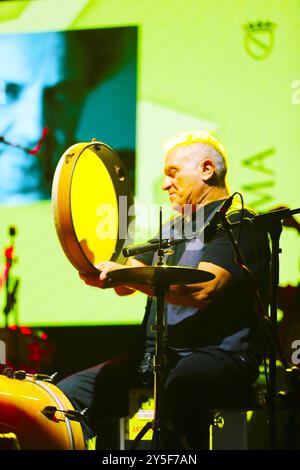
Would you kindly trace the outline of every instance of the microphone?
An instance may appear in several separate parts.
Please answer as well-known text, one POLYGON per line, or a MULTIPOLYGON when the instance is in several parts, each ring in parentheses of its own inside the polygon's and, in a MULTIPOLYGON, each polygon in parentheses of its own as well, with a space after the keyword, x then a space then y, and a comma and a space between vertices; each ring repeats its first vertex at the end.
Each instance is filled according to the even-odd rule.
POLYGON ((204 239, 204 243, 209 243, 213 238, 215 234, 219 227, 219 226, 223 216, 224 217, 228 211, 232 204, 233 198, 234 198, 234 194, 233 194, 225 200, 221 206, 213 215, 209 221, 205 226, 202 233, 204 239))
POLYGON ((10 237, 15 237, 16 235, 16 227, 14 226, 9 226, 8 231, 10 237))
POLYGON ((160 247, 163 249, 168 248, 176 244, 189 240, 188 238, 182 237, 184 238, 172 239, 162 239, 160 246, 159 240, 155 238, 150 240, 145 244, 137 245, 122 249, 122 253, 125 258, 135 256, 140 254, 149 253, 157 251, 160 247))
MULTIPOLYGON (((209 243, 212 239, 216 232, 221 220, 223 216, 225 216, 232 204, 235 193, 225 200, 221 206, 213 215, 210 220, 205 226, 201 233, 204 238, 204 243, 209 243)), ((140 254, 154 252, 158 250, 160 246, 158 239, 153 239, 148 242, 149 243, 129 247, 122 250, 123 256, 127 258, 128 257, 135 256, 140 254)), ((168 248, 175 244, 183 242, 190 239, 184 237, 179 239, 163 239, 161 244, 161 248, 168 248)))
MULTIPOLYGON (((125 247, 122 251, 124 257, 128 257, 135 256, 141 254, 153 252, 158 250, 159 248, 159 242, 155 242, 151 243, 142 244, 126 248, 125 247)), ((163 248, 167 248, 171 242, 167 239, 163 239, 162 242, 161 247, 163 248)))

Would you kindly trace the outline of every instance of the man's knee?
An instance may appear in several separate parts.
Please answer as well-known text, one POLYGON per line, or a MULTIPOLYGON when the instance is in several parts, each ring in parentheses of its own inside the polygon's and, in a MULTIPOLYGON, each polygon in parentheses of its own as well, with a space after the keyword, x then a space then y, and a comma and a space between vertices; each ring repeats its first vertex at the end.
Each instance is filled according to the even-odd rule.
POLYGON ((198 388, 200 389, 205 388, 206 385, 210 383, 210 379, 209 375, 206 370, 201 370, 201 367, 195 370, 195 368, 191 366, 189 362, 183 359, 177 363, 175 367, 168 373, 165 384, 167 389, 175 388, 174 389, 175 392, 177 388, 180 394, 179 390, 192 388, 193 389, 198 388))
POLYGON ((205 373, 203 374, 197 375, 197 379, 187 372, 181 364, 170 372, 165 382, 164 393, 164 403, 169 412, 179 412, 183 409, 186 414, 189 410, 193 414, 196 409, 202 409, 209 406, 210 398, 211 393, 212 393, 210 380, 205 373))

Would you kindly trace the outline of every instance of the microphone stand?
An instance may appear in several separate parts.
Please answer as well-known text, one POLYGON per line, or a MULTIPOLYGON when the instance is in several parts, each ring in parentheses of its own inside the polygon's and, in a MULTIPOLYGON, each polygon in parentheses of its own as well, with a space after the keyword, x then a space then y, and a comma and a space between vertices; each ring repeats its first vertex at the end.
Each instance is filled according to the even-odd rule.
MULTIPOLYGON (((283 353, 277 331, 277 301, 279 278, 279 255, 281 252, 279 245, 280 236, 282 231, 282 225, 281 220, 293 214, 300 213, 300 209, 291 210, 285 209, 261 214, 253 218, 254 222, 264 226, 270 235, 271 239, 271 295, 270 318, 268 315, 252 274, 246 265, 241 252, 235 238, 230 224, 226 218, 225 214, 221 214, 221 225, 227 234, 233 249, 236 262, 243 272, 252 293, 255 299, 257 310, 269 332, 272 340, 269 363, 269 370, 270 382, 269 391, 267 399, 268 409, 268 442, 270 451, 276 448, 276 408, 275 404, 276 384, 276 363, 277 351, 284 368, 288 369, 289 366, 283 353)), ((240 225, 235 223, 231 225, 240 225)))
POLYGON ((12 289, 10 291, 10 286, 11 282, 10 273, 14 263, 14 241, 16 233, 15 227, 9 227, 10 246, 5 249, 5 260, 6 264, 5 273, 5 294, 6 300, 3 312, 5 316, 5 328, 8 328, 8 317, 10 313, 13 309, 16 302, 16 293, 18 288, 19 282, 17 278, 12 289))
MULTIPOLYGON (((277 219, 267 225, 263 224, 270 234, 271 240, 271 291, 270 314, 270 318, 275 331, 277 335, 277 316, 278 296, 279 274, 279 256, 281 252, 279 244, 280 236, 282 232, 282 227, 281 220, 277 219)), ((270 450, 274 450, 276 447, 276 406, 275 402, 276 390, 276 364, 277 352, 274 342, 271 346, 269 361, 269 393, 268 397, 269 419, 268 436, 269 434, 269 446, 270 450)), ((287 363, 283 362, 285 369, 287 369, 287 363)))

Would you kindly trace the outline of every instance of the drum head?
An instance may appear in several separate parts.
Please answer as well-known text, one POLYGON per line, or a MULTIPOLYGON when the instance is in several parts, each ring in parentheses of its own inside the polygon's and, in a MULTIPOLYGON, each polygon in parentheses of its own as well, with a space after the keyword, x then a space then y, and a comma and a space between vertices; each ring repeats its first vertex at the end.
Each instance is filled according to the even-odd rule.
POLYGON ((57 166, 53 181, 52 198, 56 230, 62 247, 66 255, 75 268, 82 273, 98 272, 94 265, 102 261, 116 261, 123 264, 122 249, 132 241, 128 236, 129 225, 132 233, 132 217, 128 216, 128 210, 133 201, 131 196, 130 185, 122 162, 114 150, 105 144, 94 141, 90 143, 79 143, 72 146, 63 154, 57 166))

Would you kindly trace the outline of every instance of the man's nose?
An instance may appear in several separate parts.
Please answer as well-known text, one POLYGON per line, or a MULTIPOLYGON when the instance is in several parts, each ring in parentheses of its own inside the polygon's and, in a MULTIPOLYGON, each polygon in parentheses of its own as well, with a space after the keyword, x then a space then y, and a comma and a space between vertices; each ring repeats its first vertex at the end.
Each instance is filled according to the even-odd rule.
POLYGON ((163 182, 163 190, 169 190, 172 185, 172 178, 168 176, 166 176, 163 182))
POLYGON ((25 89, 18 105, 18 111, 14 128, 19 141, 18 143, 30 147, 35 146, 41 137, 45 123, 45 113, 44 92, 42 88, 35 85, 33 85, 25 89))

